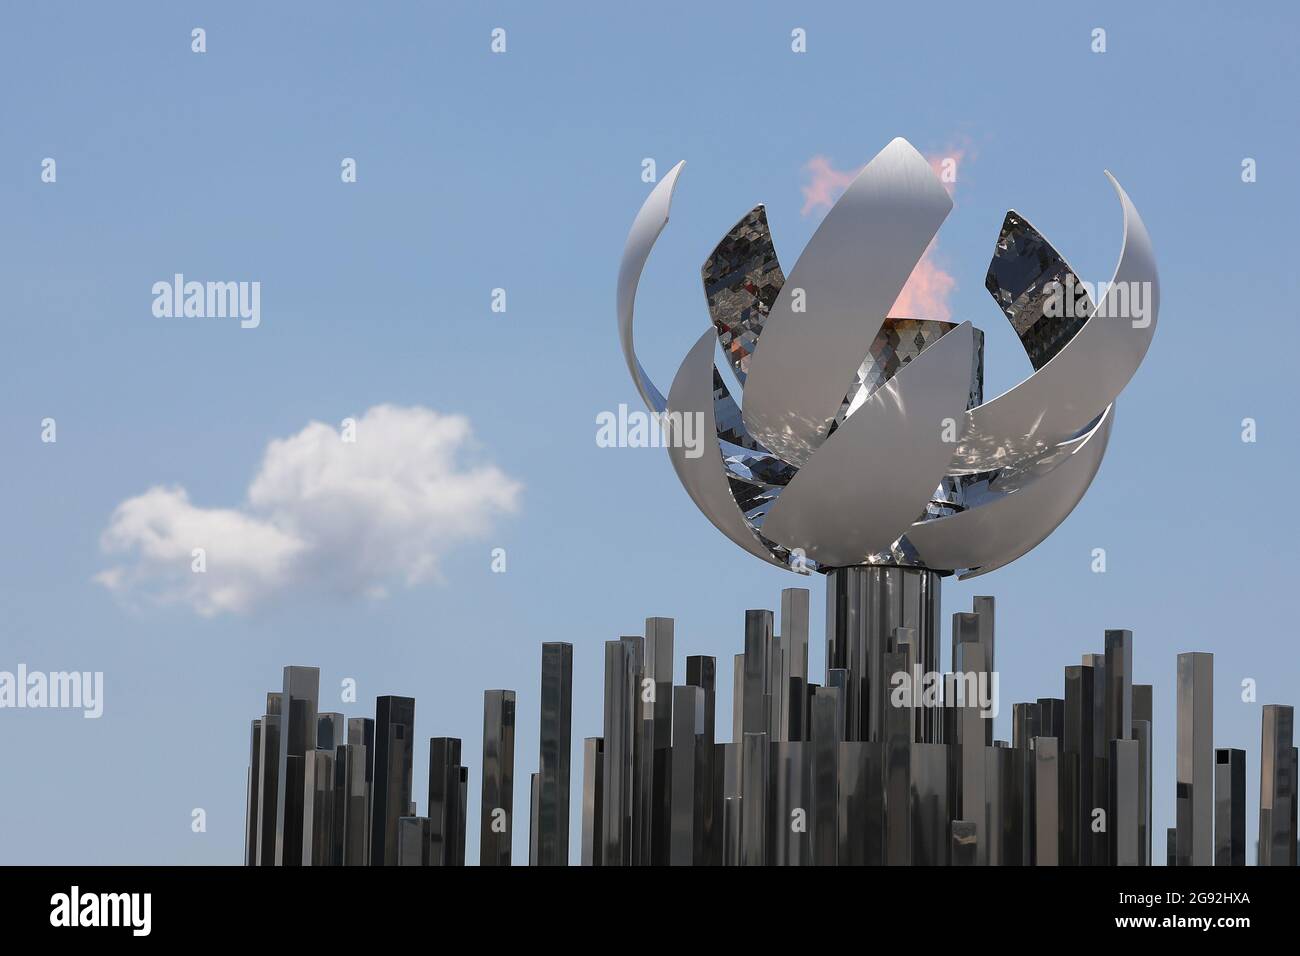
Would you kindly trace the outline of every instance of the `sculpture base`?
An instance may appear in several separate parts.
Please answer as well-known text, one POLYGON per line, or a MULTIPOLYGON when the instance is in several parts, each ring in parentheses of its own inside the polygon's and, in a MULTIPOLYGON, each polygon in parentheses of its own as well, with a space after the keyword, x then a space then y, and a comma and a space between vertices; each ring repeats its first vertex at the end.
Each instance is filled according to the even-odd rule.
MULTIPOLYGON (((882 741, 888 684, 885 655, 906 649, 909 673, 918 664, 925 673, 939 672, 939 654, 941 574, 927 569, 895 566, 855 566, 830 569, 826 574, 827 585, 826 626, 827 686, 846 686, 845 740, 882 741)), ((940 730, 936 713, 924 708, 919 714, 918 742, 938 742, 940 730)))

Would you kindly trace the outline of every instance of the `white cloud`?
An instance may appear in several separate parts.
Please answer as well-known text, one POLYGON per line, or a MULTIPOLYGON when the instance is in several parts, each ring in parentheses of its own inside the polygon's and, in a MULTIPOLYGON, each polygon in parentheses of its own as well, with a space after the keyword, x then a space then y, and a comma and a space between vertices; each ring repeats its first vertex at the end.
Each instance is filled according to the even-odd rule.
POLYGON ((237 509, 196 507, 182 487, 155 487, 118 505, 100 541, 104 551, 127 560, 96 575, 95 580, 121 597, 166 604, 185 603, 204 616, 245 611, 286 591, 314 589, 383 598, 394 581, 412 586, 436 578, 441 560, 462 544, 487 535, 497 517, 517 511, 522 485, 491 465, 466 463, 473 439, 468 421, 461 416, 443 415, 424 407, 373 406, 356 422, 355 442, 346 442, 336 428, 314 421, 292 437, 271 441, 248 490, 246 502, 237 509), (195 548, 204 548, 205 573, 192 571, 195 548))

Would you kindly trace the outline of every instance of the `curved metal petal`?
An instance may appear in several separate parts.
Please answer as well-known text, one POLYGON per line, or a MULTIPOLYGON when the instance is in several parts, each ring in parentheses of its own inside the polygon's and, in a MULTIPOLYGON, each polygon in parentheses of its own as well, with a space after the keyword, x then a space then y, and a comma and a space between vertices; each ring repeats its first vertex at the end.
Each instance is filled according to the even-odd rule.
MULTIPOLYGON (((1092 483, 1106 449, 1113 418, 1113 406, 1108 408, 1088 435, 1071 443, 1073 451, 1052 469, 1032 480, 1022 479, 1016 491, 952 516, 912 524, 906 538, 927 566, 936 569, 976 569, 962 575, 962 579, 993 571, 1019 558, 1047 538, 1072 511, 1092 483)), ((1054 449, 1047 454, 1052 461, 1060 450, 1054 449)))
POLYGON ((789 275, 764 323, 761 341, 750 358, 743 403, 744 422, 755 439, 783 460, 800 466, 806 463, 823 440, 885 318, 928 245, 953 206, 952 200, 923 157, 905 140, 897 138, 867 164, 823 220, 789 275), (806 311, 795 312, 797 289, 806 311))
POLYGON ((667 405, 671 421, 679 414, 682 421, 690 421, 691 434, 698 434, 699 445, 694 450, 675 440, 668 443, 670 458, 680 480, 693 501, 715 527, 735 543, 753 555, 779 567, 787 567, 756 536, 746 521, 733 495, 724 467, 717 435, 713 393, 715 333, 711 327, 689 351, 672 383, 667 405), (692 451, 703 452, 690 458, 692 451))
POLYGON ((941 337, 895 375, 845 421, 789 483, 769 511, 763 525, 764 536, 790 549, 800 548, 820 565, 839 566, 856 564, 889 547, 922 511, 946 473, 954 445, 944 440, 945 420, 962 426, 969 395, 975 335, 968 321, 941 337))
POLYGON ((1146 354, 1156 326, 1159 300, 1158 276, 1149 234, 1138 212, 1115 178, 1106 173, 1121 202, 1124 220, 1124 244, 1113 280, 1096 311, 1060 351, 1036 372, 1015 387, 969 412, 970 426, 953 459, 953 474, 979 473, 1014 465, 1078 435, 1082 429, 1115 399, 1131 379, 1146 354), (1135 306, 1140 303, 1146 312, 1141 319, 1134 317, 1135 306))
POLYGON ((621 345, 627 366, 635 384, 645 403, 652 411, 661 412, 666 406, 663 395, 650 379, 635 354, 633 338, 633 322, 635 297, 641 275, 651 250, 667 221, 677 178, 685 164, 683 160, 672 168, 650 193, 637 215, 628 236, 620 265, 617 288, 617 310, 621 345))

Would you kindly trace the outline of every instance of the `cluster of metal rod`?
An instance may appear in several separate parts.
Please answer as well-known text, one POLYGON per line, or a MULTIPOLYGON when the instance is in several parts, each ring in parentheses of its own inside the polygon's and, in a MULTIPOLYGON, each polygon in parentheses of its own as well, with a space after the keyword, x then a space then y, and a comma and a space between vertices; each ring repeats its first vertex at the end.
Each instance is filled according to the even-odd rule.
MULTIPOLYGON (((581 861, 583 865, 797 865, 822 864, 1019 865, 1149 865, 1152 861, 1152 686, 1132 683, 1132 632, 1106 631, 1104 651, 1065 668, 1064 697, 1013 704, 1013 741, 993 740, 989 705, 995 701, 993 597, 975 597, 973 611, 953 615, 950 671, 939 675, 939 577, 919 568, 861 567, 833 570, 828 577, 825 683, 808 681, 808 600, 806 589, 783 590, 778 635, 771 610, 746 611, 744 653, 735 656, 731 743, 715 740, 716 659, 686 657, 685 684, 674 686, 672 619, 649 618, 645 634, 605 643, 604 735, 583 741, 581 861)), ((282 692, 268 694, 266 715, 252 722, 245 861, 250 865, 464 865, 468 776, 457 738, 431 738, 427 816, 418 816, 412 797, 413 698, 379 697, 375 717, 346 720, 340 713, 317 713, 317 668, 286 667, 282 692)), ((1212 748, 1212 654, 1178 655, 1176 825, 1166 833, 1169 865, 1245 865, 1245 751, 1212 748)), ((530 776, 529 864, 562 866, 569 862, 572 645, 546 642, 543 646, 539 770, 530 776)), ((1297 865, 1297 750, 1292 744, 1293 707, 1273 704, 1263 708, 1258 864, 1297 865)), ((485 692, 479 862, 487 866, 512 862, 515 692, 485 692)))

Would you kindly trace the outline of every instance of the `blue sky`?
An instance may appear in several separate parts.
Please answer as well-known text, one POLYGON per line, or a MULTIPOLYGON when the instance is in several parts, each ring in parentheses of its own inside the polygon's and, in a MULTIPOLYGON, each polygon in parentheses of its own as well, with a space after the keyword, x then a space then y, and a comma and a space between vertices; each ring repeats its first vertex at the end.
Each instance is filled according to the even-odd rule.
MULTIPOLYGON (((1030 370, 1018 342, 982 286, 993 242, 1008 207, 1026 214, 1085 276, 1108 278, 1120 246, 1120 209, 1101 171, 1111 169, 1141 211, 1155 243, 1162 279, 1161 324, 1145 363, 1118 403, 1109 452, 1088 497, 1033 555, 984 579, 945 585, 944 616, 995 593, 1004 713, 996 733, 1009 736, 1010 702, 1062 694, 1062 667, 1101 647, 1105 627, 1132 628, 1136 679, 1155 683, 1155 833, 1173 824, 1175 654, 1192 649, 1215 653, 1215 744, 1248 750, 1248 838, 1256 831, 1260 702, 1298 702, 1290 567, 1297 555, 1289 485, 1295 472, 1296 222, 1295 12, 1262 5, 1179 4, 821 5, 602 4, 9 4, 0 31, 0 268, 5 341, 0 367, 6 530, 0 557, 0 669, 104 671, 104 717, 91 721, 72 711, 1 711, 3 863, 235 863, 241 855, 247 728, 288 662, 321 666, 323 707, 354 677, 365 714, 379 693, 417 697, 417 736, 462 736, 477 795, 483 688, 519 691, 515 808, 527 808, 527 773, 535 769, 540 643, 574 643, 575 782, 583 736, 599 735, 602 645, 658 614, 677 618, 677 679, 689 652, 728 658, 740 649, 745 608, 778 606, 780 587, 802 583, 726 543, 692 507, 661 450, 597 448, 595 415, 638 400, 619 353, 612 304, 625 232, 647 191, 640 164, 689 162, 638 299, 638 352, 663 387, 707 321, 697 270, 717 239, 754 204, 766 201, 778 249, 790 265, 822 215, 800 213, 813 156, 853 169, 899 134, 928 154, 963 149, 955 208, 940 235, 939 260, 956 281, 951 307, 986 331, 986 395, 1006 390, 1030 370), (208 615, 126 599, 94 580, 115 561, 99 544, 118 506, 156 486, 181 486, 199 508, 243 508, 269 442, 385 404, 423 407, 467 420, 466 467, 493 467, 520 486, 517 502, 442 549, 437 572, 411 584, 392 574, 384 598, 312 582, 313 568, 242 611, 208 615), (153 317, 151 285, 178 272, 197 279, 261 281, 261 325, 153 317), (493 27, 507 29, 507 53, 488 51, 493 27), (507 549, 508 572, 490 572, 491 548, 507 549), (207 53, 191 53, 191 28, 207 29, 207 53), (340 182, 342 158, 357 159, 358 182, 340 182), (808 31, 808 53, 790 52, 794 27, 808 31), (57 419, 57 443, 39 441, 43 418, 57 419), (1107 53, 1090 52, 1092 28, 1107 30, 1107 53), (1107 549, 1107 574, 1089 570, 1095 547, 1107 549), (1244 678, 1258 681, 1258 704, 1240 700, 1244 678), (57 183, 40 182, 43 158, 57 160, 57 183), (1244 157, 1257 160, 1258 182, 1240 181, 1244 157), (1241 442, 1244 417, 1258 421, 1258 442, 1241 442), (207 810, 207 832, 190 831, 194 807, 207 810), (496 287, 507 289, 507 312, 489 309, 496 287)), ((416 748, 416 796, 423 810, 427 753, 416 748)), ((823 585, 813 580, 814 635, 821 635, 823 585)), ((518 826, 515 859, 526 859, 526 827, 518 826)))

